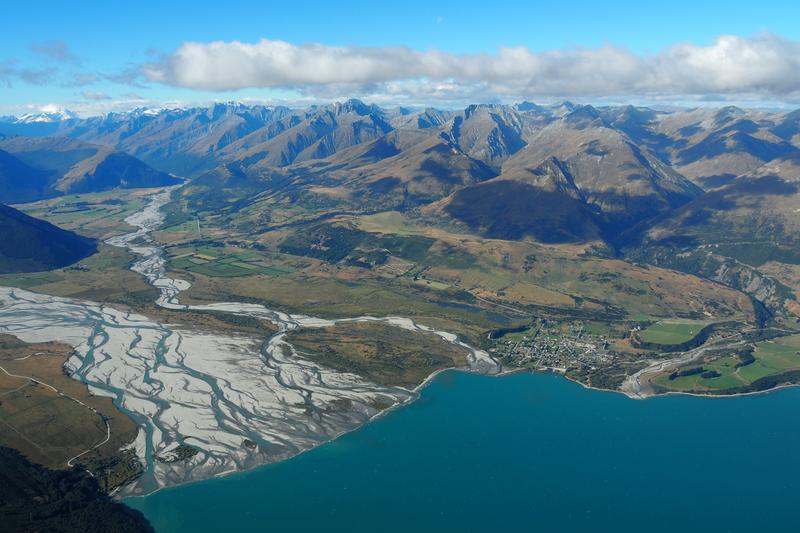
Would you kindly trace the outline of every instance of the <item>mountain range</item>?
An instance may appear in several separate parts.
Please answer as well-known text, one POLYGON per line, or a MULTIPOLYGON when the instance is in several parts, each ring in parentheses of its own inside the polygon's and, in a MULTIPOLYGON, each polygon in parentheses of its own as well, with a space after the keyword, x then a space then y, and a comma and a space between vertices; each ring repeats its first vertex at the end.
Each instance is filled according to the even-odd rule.
MULTIPOLYGON (((119 153, 128 154, 163 172, 172 172, 192 178, 203 176, 206 184, 225 167, 260 183, 255 190, 294 183, 293 197, 304 196, 361 209, 409 209, 431 204, 429 211, 492 237, 573 241, 598 236, 611 243, 632 226, 674 210, 709 192, 734 184, 735 178, 800 154, 799 114, 744 110, 734 107, 668 112, 630 106, 598 107, 568 103, 546 106, 525 102, 514 105, 472 105, 460 111, 428 109, 383 108, 356 100, 340 103, 299 109, 231 103, 202 108, 114 113, 101 117, 42 122, 49 149, 74 154, 84 147, 79 142, 105 147, 98 158, 131 165, 119 153), (539 205, 546 200, 545 206, 569 225, 581 226, 552 232, 535 221, 546 218, 539 205), (528 213, 508 210, 511 220, 497 219, 499 198, 511 195, 528 213), (486 201, 477 203, 469 200, 478 194, 486 201), (73 140, 58 144, 53 137, 73 140)), ((20 138, 0 141, 0 147, 39 171, 34 155, 41 152, 35 143, 20 138)), ((81 167, 72 171, 64 161, 47 169, 66 176, 50 187, 64 192, 95 186, 76 184, 75 174, 88 175, 81 167)), ((27 131, 31 121, 0 124, 0 132, 27 131)), ((141 182, 154 183, 162 179, 138 168, 141 182)), ((37 177, 29 183, 38 187, 37 177)))
POLYGON ((763 287, 757 263, 787 257, 799 238, 800 112, 749 110, 732 107, 665 111, 636 106, 542 105, 526 102, 513 105, 477 104, 458 110, 387 108, 352 100, 294 110, 287 107, 223 103, 197 108, 133 111, 83 119, 72 117, 46 121, 0 120, 0 132, 20 136, 0 139, 0 202, 10 196, 9 175, 26 176, 15 183, 15 197, 29 199, 48 194, 173 183, 170 172, 192 180, 179 192, 197 211, 228 213, 231 222, 259 231, 345 213, 400 211, 425 222, 497 239, 528 239, 544 243, 592 243, 607 253, 700 273, 726 283, 763 287), (758 243, 759 260, 744 257, 735 243, 758 243), (298 213, 290 222, 273 215, 281 211, 298 213))

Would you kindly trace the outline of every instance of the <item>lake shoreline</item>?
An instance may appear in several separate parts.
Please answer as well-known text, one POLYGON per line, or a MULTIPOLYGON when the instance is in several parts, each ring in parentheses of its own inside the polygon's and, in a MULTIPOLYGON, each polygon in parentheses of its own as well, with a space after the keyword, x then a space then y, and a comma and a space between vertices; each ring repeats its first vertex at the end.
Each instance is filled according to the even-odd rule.
POLYGON ((792 424, 774 427, 792 413, 800 398, 797 390, 736 402, 704 402, 690 398, 644 404, 609 394, 593 394, 550 372, 508 371, 506 381, 486 380, 484 374, 443 370, 421 390, 420 401, 387 417, 287 461, 266 465, 234 476, 183 485, 127 501, 160 528, 178 533, 214 531, 227 524, 250 530, 268 522, 275 530, 316 531, 320 529, 360 531, 442 531, 525 530, 533 521, 541 531, 634 531, 643 520, 652 520, 652 531, 674 531, 674 508, 683 509, 688 531, 750 531, 759 520, 772 526, 792 523, 792 509, 775 496, 799 483, 800 461, 785 455, 800 445, 800 430, 792 424), (685 473, 700 468, 720 483, 712 489, 707 483, 685 484, 685 473), (738 463, 743 445, 764 459, 758 463, 738 463), (752 489, 765 467, 778 479, 752 489), (698 447, 715 453, 697 454, 698 447), (747 508, 743 514, 730 511, 747 508))
POLYGON ((403 408, 412 406, 420 397, 425 388, 431 385, 437 377, 448 372, 454 372, 491 378, 503 378, 521 374, 544 375, 550 375, 562 378, 568 382, 576 384, 587 390, 597 392, 619 395, 631 400, 646 400, 661 397, 676 396, 721 399, 751 396, 762 396, 784 389, 797 388, 800 384, 785 384, 763 391, 722 395, 712 395, 672 391, 664 393, 657 393, 644 396, 633 396, 621 390, 596 387, 583 383, 567 375, 562 369, 534 369, 522 368, 504 369, 499 372, 492 374, 478 372, 467 367, 449 367, 436 370, 429 375, 419 384, 412 389, 406 389, 414 395, 406 400, 395 404, 373 415, 363 424, 345 431, 310 448, 276 461, 261 464, 252 468, 240 469, 234 469, 216 474, 208 478, 191 480, 180 484, 163 486, 154 491, 141 495, 128 495, 118 500, 123 501, 145 499, 160 492, 173 490, 192 485, 200 484, 211 479, 219 479, 259 471, 295 459, 320 447, 331 443, 345 436, 362 430, 373 423, 403 408))

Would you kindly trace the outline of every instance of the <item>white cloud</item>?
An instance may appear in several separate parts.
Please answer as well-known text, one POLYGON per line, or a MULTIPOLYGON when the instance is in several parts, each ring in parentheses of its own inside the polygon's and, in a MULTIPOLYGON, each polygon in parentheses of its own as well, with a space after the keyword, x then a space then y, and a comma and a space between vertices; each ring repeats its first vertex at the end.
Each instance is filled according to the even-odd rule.
POLYGON ((64 107, 57 104, 50 103, 52 104, 46 104, 40 107, 36 108, 36 111, 43 113, 55 113, 67 111, 64 107))
POLYGON ((307 95, 326 95, 347 90, 352 94, 392 94, 400 98, 450 98, 460 95, 470 98, 513 98, 558 96, 604 98, 619 96, 662 96, 749 95, 778 99, 795 99, 800 92, 800 43, 768 33, 752 37, 721 36, 708 46, 677 44, 652 55, 639 55, 621 47, 607 45, 597 48, 577 48, 536 53, 524 47, 502 47, 492 54, 456 54, 433 50, 420 51, 407 47, 340 47, 317 44, 298 45, 282 41, 263 39, 257 43, 227 42, 196 43, 188 42, 160 60, 142 66, 142 71, 149 80, 173 86, 202 90, 227 91, 249 88, 294 88, 307 95))

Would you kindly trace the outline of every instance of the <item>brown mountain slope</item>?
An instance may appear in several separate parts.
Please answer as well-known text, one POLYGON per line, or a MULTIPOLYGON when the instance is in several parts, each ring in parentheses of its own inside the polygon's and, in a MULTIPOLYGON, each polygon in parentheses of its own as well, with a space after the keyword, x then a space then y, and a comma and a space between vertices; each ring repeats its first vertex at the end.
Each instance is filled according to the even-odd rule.
POLYGON ((487 165, 468 156, 455 145, 442 136, 428 138, 412 146, 398 155, 384 159, 370 165, 366 165, 354 171, 343 172, 342 186, 350 191, 353 197, 369 205, 405 209, 431 202, 444 197, 460 188, 490 179, 496 175, 487 165))
POLYGON ((115 148, 130 154, 163 171, 189 176, 194 176, 219 164, 218 154, 224 147, 266 125, 273 125, 272 136, 292 126, 292 118, 296 112, 284 107, 250 106, 233 103, 229 104, 219 103, 207 108, 177 109, 154 112, 112 113, 104 117, 95 117, 61 128, 58 133, 91 143, 115 148))
POLYGON ((646 238, 650 241, 688 237, 702 243, 730 243, 750 241, 761 241, 787 245, 800 245, 800 157, 795 156, 776 160, 761 167, 755 171, 738 177, 726 185, 711 191, 687 204, 668 217, 664 218, 646 232, 646 238))
POLYGON ((791 113, 786 115, 750 110, 730 106, 720 109, 698 109, 669 113, 633 108, 605 110, 605 114, 613 125, 626 133, 638 144, 646 146, 657 154, 677 171, 705 189, 711 189, 724 185, 739 175, 754 171, 764 164, 777 158, 788 156, 798 151, 797 145, 792 145, 792 139, 798 132, 796 120, 791 113))
POLYGON ((651 225, 635 228, 628 233, 630 244, 625 255, 635 260, 678 269, 712 279, 747 293, 765 306, 764 317, 788 312, 800 316, 800 308, 797 304, 796 279, 793 274, 800 262, 800 158, 793 157, 780 159, 764 165, 756 171, 736 178, 728 184, 708 192, 672 213, 664 216, 651 225))
POLYGON ((387 118, 382 110, 375 106, 368 106, 357 100, 351 100, 344 103, 314 108, 306 112, 303 118, 294 118, 300 122, 289 124, 281 133, 273 134, 273 125, 267 125, 240 139, 221 150, 219 156, 222 160, 236 161, 257 171, 272 167, 286 166, 293 163, 328 157, 343 149, 379 138, 392 130, 387 118))
POLYGON ((497 169, 501 168, 502 163, 525 146, 526 142, 523 136, 525 129, 523 118, 516 110, 508 106, 492 105, 471 105, 452 119, 445 128, 450 140, 457 145, 472 158, 480 160, 497 169))
POLYGON ((602 213, 606 226, 613 233, 634 223, 650 218, 679 206, 702 193, 700 189, 674 171, 645 149, 638 148, 625 134, 608 126, 597 110, 588 105, 573 111, 549 125, 530 138, 526 147, 508 159, 503 166, 503 175, 523 175, 527 169, 536 168, 545 158, 554 157, 563 162, 586 204, 602 213))

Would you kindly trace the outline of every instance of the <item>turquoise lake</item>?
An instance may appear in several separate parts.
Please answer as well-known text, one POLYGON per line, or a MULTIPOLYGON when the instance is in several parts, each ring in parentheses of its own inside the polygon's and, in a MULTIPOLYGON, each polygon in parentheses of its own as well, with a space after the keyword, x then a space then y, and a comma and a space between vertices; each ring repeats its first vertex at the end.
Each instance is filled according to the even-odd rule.
POLYGON ((450 371, 439 375, 422 393, 419 400, 339 439, 293 459, 245 473, 169 489, 144 498, 131 498, 125 502, 143 512, 159 532, 252 531, 284 532, 557 531, 615 532, 636 531, 800 531, 800 389, 784 389, 768 395, 720 399, 673 396, 634 401, 619 394, 587 390, 556 375, 524 373, 495 378, 450 371))

